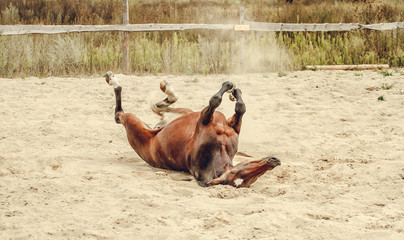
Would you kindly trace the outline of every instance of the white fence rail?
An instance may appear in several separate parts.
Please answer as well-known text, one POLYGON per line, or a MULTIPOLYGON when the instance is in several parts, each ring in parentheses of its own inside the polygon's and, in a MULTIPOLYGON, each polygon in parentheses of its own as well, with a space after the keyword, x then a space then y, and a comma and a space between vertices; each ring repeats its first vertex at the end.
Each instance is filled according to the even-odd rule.
POLYGON ((351 31, 367 29, 374 30, 392 30, 404 28, 404 22, 383 23, 375 24, 341 23, 307 24, 272 23, 264 23, 260 22, 244 21, 243 25, 229 24, 137 24, 115 25, 0 25, 0 35, 11 35, 34 34, 59 34, 64 33, 87 32, 119 31, 130 32, 161 31, 167 31, 200 30, 222 30, 261 31, 288 32, 303 31, 307 32, 324 31, 351 31))
POLYGON ((128 24, 126 25, 0 25, 0 35, 38 34, 58 34, 63 33, 86 32, 118 31, 136 32, 153 31, 177 31, 199 29, 210 29, 214 30, 227 29, 233 29, 235 25, 225 24, 128 24))

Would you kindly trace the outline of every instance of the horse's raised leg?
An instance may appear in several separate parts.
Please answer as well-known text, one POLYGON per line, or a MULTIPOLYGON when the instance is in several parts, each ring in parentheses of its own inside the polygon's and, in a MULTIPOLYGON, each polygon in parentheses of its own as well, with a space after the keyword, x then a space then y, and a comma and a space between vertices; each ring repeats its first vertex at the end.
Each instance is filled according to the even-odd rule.
POLYGON ((212 185, 222 184, 226 185, 231 185, 235 187, 248 187, 257 180, 259 176, 260 176, 269 170, 271 170, 277 166, 281 165, 280 160, 274 157, 269 157, 254 161, 240 163, 233 167, 227 167, 226 171, 218 178, 214 179, 207 184, 212 185))
MULTIPOLYGON (((231 185, 235 187, 248 187, 258 179, 261 175, 270 170, 281 164, 277 158, 273 157, 269 157, 254 161, 240 163, 233 167, 234 166, 227 165, 223 174, 209 182, 208 185, 213 185, 220 184, 231 185)), ((235 110, 235 114, 228 121, 228 125, 234 129, 237 134, 239 134, 241 129, 242 119, 243 116, 246 111, 246 107, 241 97, 242 93, 240 89, 236 89, 232 92, 232 96, 236 99, 235 110)))
POLYGON ((169 107, 170 105, 174 103, 178 100, 178 96, 175 93, 173 88, 167 81, 163 80, 160 84, 160 88, 167 96, 168 97, 157 103, 152 106, 152 111, 161 117, 161 121, 155 126, 155 129, 159 129, 167 124, 167 121, 163 118, 165 117, 164 113, 168 112, 185 115, 185 114, 193 112, 192 110, 185 108, 173 108, 169 107))
POLYGON ((115 120, 117 124, 121 123, 120 117, 119 116, 124 112, 122 108, 121 97, 122 87, 120 86, 116 76, 111 72, 110 71, 105 74, 105 79, 108 84, 114 87, 115 96, 116 100, 115 115, 115 120))
POLYGON ((231 82, 227 81, 223 83, 221 88, 218 93, 217 93, 211 98, 209 102, 209 106, 202 110, 201 114, 202 124, 205 125, 209 124, 216 108, 220 105, 222 101, 222 97, 225 92, 228 92, 233 90, 235 85, 231 82))
POLYGON ((161 117, 162 121, 164 118, 164 113, 171 104, 175 103, 178 99, 177 95, 176 95, 172 86, 170 85, 165 80, 160 83, 160 88, 167 96, 165 99, 157 103, 152 106, 152 111, 161 117))
POLYGON ((116 123, 121 124, 125 127, 127 135, 129 142, 132 147, 145 161, 149 162, 150 156, 147 150, 151 138, 155 135, 154 131, 149 130, 141 120, 132 114, 128 113, 124 113, 122 106, 121 97, 122 87, 120 86, 116 76, 111 72, 107 72, 105 75, 106 82, 110 85, 114 87, 115 96, 116 100, 115 115, 115 119, 116 123))
POLYGON ((235 109, 235 113, 228 121, 229 126, 232 127, 239 135, 240 131, 242 122, 242 118, 244 114, 246 111, 246 107, 241 97, 242 93, 240 89, 235 89, 232 93, 232 94, 236 100, 235 109))

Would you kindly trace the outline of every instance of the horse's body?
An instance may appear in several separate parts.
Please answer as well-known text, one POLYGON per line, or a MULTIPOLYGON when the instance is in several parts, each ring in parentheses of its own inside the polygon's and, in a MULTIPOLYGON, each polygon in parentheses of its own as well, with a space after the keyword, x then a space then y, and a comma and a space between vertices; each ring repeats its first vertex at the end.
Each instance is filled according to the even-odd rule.
POLYGON ((158 129, 148 129, 141 120, 132 114, 123 112, 121 104, 121 88, 113 74, 109 71, 105 76, 108 83, 114 86, 116 98, 115 120, 125 127, 129 143, 139 156, 149 164, 155 167, 177 170, 189 171, 196 179, 200 185, 204 186, 216 184, 227 184, 239 187, 249 187, 261 174, 281 164, 277 158, 267 158, 246 163, 241 163, 233 167, 232 160, 238 149, 238 138, 240 131, 242 117, 246 110, 245 105, 241 98, 241 91, 237 89, 233 90, 234 86, 231 82, 223 83, 221 90, 211 98, 207 107, 200 112, 193 112, 188 109, 167 107, 175 102, 177 98, 171 87, 163 81, 161 88, 169 97, 154 105, 153 111, 161 115, 165 112, 173 112, 185 114, 158 129), (237 101, 234 116, 227 121, 223 113, 214 110, 220 105, 223 93, 232 90, 232 94, 237 101))

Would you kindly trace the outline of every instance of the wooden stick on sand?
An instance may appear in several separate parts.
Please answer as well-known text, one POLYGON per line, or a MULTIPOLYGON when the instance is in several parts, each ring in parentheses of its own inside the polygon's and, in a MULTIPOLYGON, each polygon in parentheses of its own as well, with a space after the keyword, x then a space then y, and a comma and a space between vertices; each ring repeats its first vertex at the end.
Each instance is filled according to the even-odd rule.
POLYGON ((383 69, 389 69, 389 65, 387 64, 364 64, 362 65, 310 65, 306 66, 305 70, 364 70, 383 69))

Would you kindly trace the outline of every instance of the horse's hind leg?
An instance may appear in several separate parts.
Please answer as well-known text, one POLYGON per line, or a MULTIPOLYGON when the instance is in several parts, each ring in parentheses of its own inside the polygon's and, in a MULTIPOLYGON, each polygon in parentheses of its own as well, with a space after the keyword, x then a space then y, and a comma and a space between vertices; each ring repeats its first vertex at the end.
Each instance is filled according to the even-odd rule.
POLYGON ((122 108, 121 97, 122 88, 119 84, 117 79, 113 73, 109 71, 105 75, 105 79, 108 84, 114 87, 115 96, 116 100, 115 115, 115 120, 117 124, 121 123, 120 117, 124 112, 122 108))
POLYGON ((245 104, 242 99, 241 94, 242 96, 242 93, 240 89, 235 89, 232 93, 232 94, 236 100, 235 109, 235 113, 232 117, 228 122, 229 126, 233 128, 236 132, 236 133, 240 133, 241 126, 242 122, 242 118, 245 112, 246 112, 246 108, 245 104))
POLYGON ((124 113, 122 108, 121 97, 122 87, 120 86, 116 77, 112 72, 108 72, 105 74, 105 78, 108 84, 114 87, 115 97, 116 97, 115 118, 116 123, 122 124, 125 128, 129 142, 132 147, 139 155, 143 159, 150 164, 153 165, 149 152, 147 150, 151 139, 154 137, 155 133, 154 131, 147 129, 146 125, 138 118, 134 115, 129 113, 124 113))
POLYGON ((152 111, 158 115, 161 116, 162 120, 164 119, 164 113, 170 105, 174 103, 178 100, 178 96, 176 95, 172 86, 170 85, 165 80, 160 83, 160 88, 167 96, 165 99, 157 103, 152 106, 152 111))
POLYGON ((166 125, 167 123, 164 119, 164 113, 169 112, 179 114, 185 114, 193 112, 192 110, 185 108, 173 108, 169 107, 170 105, 174 103, 178 100, 178 96, 175 93, 173 87, 164 80, 160 84, 160 88, 167 96, 168 97, 152 106, 152 111, 161 117, 161 122, 158 123, 155 128, 160 128, 166 125))
POLYGON ((216 108, 220 105, 222 101, 222 97, 225 92, 231 91, 234 87, 235 86, 232 82, 228 81, 227 81, 223 83, 221 88, 218 93, 217 93, 213 96, 212 97, 209 102, 209 106, 204 109, 201 113, 201 117, 203 125, 206 125, 210 123, 212 116, 216 108))

